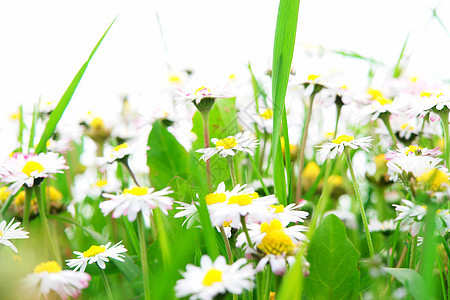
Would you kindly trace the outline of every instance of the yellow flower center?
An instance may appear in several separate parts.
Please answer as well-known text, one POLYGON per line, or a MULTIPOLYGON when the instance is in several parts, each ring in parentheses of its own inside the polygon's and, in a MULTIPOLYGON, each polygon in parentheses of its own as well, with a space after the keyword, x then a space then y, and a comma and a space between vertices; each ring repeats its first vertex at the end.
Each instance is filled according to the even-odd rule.
POLYGON ((275 213, 280 213, 284 211, 284 207, 281 203, 280 205, 272 205, 269 207, 275 208, 275 213))
POLYGON ((226 200, 226 196, 224 193, 214 194, 216 193, 211 193, 207 195, 206 194, 205 200, 207 204, 208 205, 225 202, 226 200))
POLYGON ((148 194, 148 188, 146 187, 134 187, 131 189, 125 188, 123 192, 123 194, 129 194, 137 196, 140 196, 148 194))
POLYGON ((418 146, 413 145, 409 145, 406 149, 405 154, 408 155, 411 153, 416 155, 420 155, 423 148, 418 146))
POLYGON ((94 117, 96 118, 93 118, 90 124, 91 127, 95 130, 100 130, 104 128, 104 123, 103 119, 99 117, 94 117))
POLYGON ((264 112, 259 115, 261 117, 265 119, 266 120, 272 119, 273 115, 273 110, 269 108, 267 108, 264 112))
POLYGON ((33 161, 28 161, 25 165, 21 171, 29 176, 31 176, 31 173, 38 171, 38 173, 42 172, 44 169, 44 168, 40 163, 33 161))
POLYGON ((181 83, 181 78, 179 76, 175 75, 171 75, 168 77, 168 81, 172 83, 181 83))
POLYGON ((401 124, 401 129, 403 130, 407 129, 408 130, 412 130, 415 128, 410 125, 411 124, 406 123, 402 125, 401 124))
POLYGON ((418 77, 416 76, 412 76, 409 78, 410 82, 414 83, 418 81, 418 77))
POLYGON ((224 221, 223 225, 224 229, 226 227, 231 227, 231 225, 232 221, 224 221))
POLYGON ((379 90, 370 88, 367 90, 367 94, 369 94, 374 100, 379 97, 383 97, 382 92, 379 90))
POLYGON ((105 251, 105 246, 102 246, 92 245, 89 249, 83 252, 83 256, 86 257, 92 257, 100 253, 106 252, 105 251))
POLYGON ((198 93, 204 93, 208 94, 210 93, 210 89, 206 87, 203 86, 199 88, 195 91, 195 96, 198 96, 198 93))
POLYGON ((3 186, 4 187, 0 187, 0 202, 2 202, 6 200, 9 196, 10 195, 10 191, 7 191, 7 187, 3 186))
POLYGON ((295 246, 291 239, 288 235, 284 233, 281 223, 277 220, 272 220, 270 224, 264 223, 261 226, 261 232, 266 232, 266 234, 262 240, 262 241, 257 247, 259 250, 267 254, 271 254, 278 255, 285 254, 290 255, 293 253, 295 246))
POLYGON ((310 74, 309 74, 307 78, 308 81, 312 81, 313 82, 322 75, 310 74))
POLYGON ((302 173, 302 177, 315 180, 320 173, 320 168, 314 161, 310 161, 305 167, 302 173))
POLYGON ((230 149, 236 146, 237 146, 237 140, 233 137, 227 137, 229 138, 220 139, 216 144, 216 149, 220 148, 218 147, 222 147, 225 149, 230 149))
POLYGON ((34 268, 34 273, 48 272, 49 273, 58 273, 62 271, 61 267, 59 265, 56 261, 46 261, 48 262, 44 262, 38 265, 34 268))
POLYGON ((50 201, 57 202, 61 201, 63 197, 62 193, 55 188, 56 187, 51 186, 47 186, 46 190, 46 194, 47 194, 50 201))
POLYGON ((341 88, 339 89, 348 90, 348 86, 347 85, 343 85, 339 87, 341 88))
POLYGON ((430 92, 422 91, 420 95, 420 97, 426 97, 430 98, 433 94, 430 92))
POLYGON ((386 167, 386 161, 385 154, 380 154, 376 156, 375 157, 374 159, 377 169, 382 169, 380 168, 386 167))
POLYGON ((107 185, 107 180, 102 179, 98 181, 95 183, 95 186, 99 187, 103 187, 107 185))
POLYGON ((50 147, 52 143, 51 140, 48 140, 46 143, 46 147, 49 148, 50 147))
POLYGON ((256 192, 252 194, 246 194, 229 197, 231 198, 227 201, 229 205, 233 204, 237 204, 241 206, 243 206, 248 205, 252 203, 253 199, 259 198, 259 196, 256 192))
POLYGON ((128 147, 128 144, 126 143, 122 143, 124 144, 121 144, 113 148, 113 151, 117 152, 121 149, 124 149, 128 147))
POLYGON ((341 176, 333 174, 329 176, 327 181, 329 185, 331 185, 333 187, 337 187, 342 185, 343 184, 343 180, 341 176))
POLYGON ((212 268, 206 274, 203 280, 202 284, 206 286, 210 286, 217 282, 221 282, 222 280, 222 271, 212 268))
POLYGON ((2 231, 0 231, 0 237, 3 237, 4 235, 2 231))
POLYGON ((388 104, 392 104, 393 102, 393 101, 387 98, 381 96, 379 97, 374 98, 375 101, 379 102, 382 106, 388 104))
POLYGON ((343 142, 350 142, 354 140, 354 137, 352 136, 344 135, 340 135, 340 136, 333 140, 332 139, 332 143, 337 144, 339 144, 343 142))
POLYGON ((440 170, 436 169, 434 169, 424 173, 424 174, 417 178, 418 181, 423 183, 428 186, 428 189, 435 192, 440 191, 446 190, 446 186, 450 185, 450 181, 448 175, 440 170))

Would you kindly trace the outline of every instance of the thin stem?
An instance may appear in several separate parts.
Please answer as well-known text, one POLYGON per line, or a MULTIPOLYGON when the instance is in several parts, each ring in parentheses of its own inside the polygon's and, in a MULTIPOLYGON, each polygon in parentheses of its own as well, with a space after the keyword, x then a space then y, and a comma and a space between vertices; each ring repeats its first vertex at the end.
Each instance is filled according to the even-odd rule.
POLYGON ((232 181, 233 187, 237 185, 236 175, 234 167, 233 156, 228 155, 227 158, 228 165, 230 170, 231 179, 232 181))
POLYGON ((240 219, 242 226, 242 228, 245 234, 247 241, 249 247, 254 250, 254 247, 249 235, 248 230, 246 225, 245 216, 242 216, 241 214, 240 219))
POLYGON ((381 120, 382 120, 386 127, 392 139, 394 144, 397 145, 398 143, 398 141, 391 127, 389 119, 389 115, 387 113, 383 113, 385 114, 380 115, 381 120))
POLYGON ((25 193, 25 198, 23 214, 23 225, 25 228, 28 227, 29 223, 29 221, 31 205, 33 191, 32 189, 26 186, 24 187, 25 193))
POLYGON ((145 238, 145 234, 144 217, 141 213, 140 215, 137 219, 138 225, 138 231, 140 247, 141 259, 142 270, 144 286, 144 290, 145 300, 149 300, 151 299, 150 292, 150 280, 148 267, 147 250, 145 238))
POLYGON ((53 255, 58 263, 58 264, 62 265, 62 262, 60 254, 55 242, 53 239, 48 221, 46 214, 46 209, 45 202, 43 197, 41 197, 41 190, 39 185, 34 185, 35 196, 36 196, 38 207, 43 229, 49 241, 53 254, 53 255))
POLYGON ((411 240, 411 252, 410 261, 409 265, 410 269, 414 270, 415 269, 415 265, 417 250, 417 235, 415 236, 413 236, 411 240))
POLYGON ((125 158, 122 160, 121 161, 127 170, 135 184, 139 187, 140 187, 140 185, 137 180, 134 173, 133 172, 130 167, 128 162, 128 158, 125 158))
POLYGON ((314 94, 309 97, 309 105, 308 105, 306 117, 303 129, 301 142, 300 146, 299 167, 299 171, 297 180, 296 195, 296 201, 300 200, 301 198, 301 181, 302 181, 301 177, 303 169, 304 161, 304 155, 309 125, 311 118, 313 102, 314 98, 314 94))
POLYGON ((226 248, 226 250, 230 266, 232 263, 233 265, 233 256, 230 245, 229 241, 227 237, 223 226, 219 226, 219 229, 225 244, 226 248))
POLYGON ((337 114, 336 119, 335 127, 333 135, 333 139, 336 139, 337 135, 339 119, 340 119, 341 111, 342 106, 338 105, 336 105, 337 114))
POLYGON ((100 274, 103 284, 104 284, 108 299, 111 300, 113 300, 114 299, 112 294, 110 286, 106 276, 104 270, 99 267, 98 266, 100 274))
POLYGON ((360 207, 360 211, 365 231, 365 233, 369 250, 370 256, 374 258, 374 250, 368 226, 368 224, 363 204, 360 192, 359 186, 356 179, 350 156, 349 151, 346 147, 345 149, 345 154, 348 165, 351 175, 355 192, 360 207))
MULTIPOLYGON (((204 146, 205 148, 209 148, 210 144, 209 139, 209 110, 205 110, 200 112, 202 117, 204 136, 204 146)), ((206 166, 206 172, 207 182, 208 192, 212 192, 212 185, 211 170, 210 159, 205 160, 206 166)))
POLYGON ((449 120, 448 111, 447 112, 444 108, 440 115, 442 123, 444 136, 445 150, 445 158, 444 156, 446 166, 449 170, 450 166, 450 158, 449 129, 448 124, 449 120))
POLYGON ((267 268, 266 271, 265 285, 264 292, 264 299, 269 299, 269 294, 270 278, 271 272, 270 268, 267 268))

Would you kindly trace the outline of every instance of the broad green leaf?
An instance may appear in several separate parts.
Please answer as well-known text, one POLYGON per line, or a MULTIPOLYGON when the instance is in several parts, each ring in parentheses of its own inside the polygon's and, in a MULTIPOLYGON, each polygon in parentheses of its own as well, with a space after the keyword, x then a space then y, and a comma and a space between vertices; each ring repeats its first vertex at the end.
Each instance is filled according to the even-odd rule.
POLYGON ((342 222, 337 216, 330 214, 323 221, 313 234, 311 241, 308 247, 308 252, 307 259, 310 264, 310 274, 305 280, 305 291, 308 299, 356 299, 359 288, 359 278, 360 274, 358 266, 359 253, 347 237, 345 227, 342 222))
POLYGON ((411 269, 401 268, 383 268, 384 271, 391 275, 404 285, 407 291, 416 299, 427 299, 427 296, 425 282, 420 274, 415 271, 411 269))
POLYGON ((147 163, 150 169, 150 179, 152 186, 159 190, 164 188, 170 184, 173 179, 177 176, 185 178, 188 174, 188 153, 184 148, 168 130, 158 121, 154 123, 148 138, 148 146, 150 147, 147 158, 147 163))
MULTIPOLYGON (((274 166, 279 162, 280 158, 277 152, 281 150, 279 146, 279 142, 282 117, 285 106, 285 98, 294 49, 300 0, 280 0, 274 41, 272 83, 273 115, 273 124, 272 147, 274 166)), ((281 176, 274 176, 275 193, 281 202, 285 202, 286 192, 286 188, 285 175, 281 176)), ((282 174, 279 169, 276 174, 282 174)))
POLYGON ((46 148, 46 144, 53 134, 55 130, 57 125, 61 118, 75 91, 81 79, 84 74, 87 67, 93 56, 111 27, 114 23, 116 19, 113 20, 113 21, 100 39, 92 51, 87 61, 83 65, 76 75, 67 89, 60 100, 56 107, 51 114, 49 119, 46 125, 38 145, 36 149, 36 153, 44 152, 46 148))

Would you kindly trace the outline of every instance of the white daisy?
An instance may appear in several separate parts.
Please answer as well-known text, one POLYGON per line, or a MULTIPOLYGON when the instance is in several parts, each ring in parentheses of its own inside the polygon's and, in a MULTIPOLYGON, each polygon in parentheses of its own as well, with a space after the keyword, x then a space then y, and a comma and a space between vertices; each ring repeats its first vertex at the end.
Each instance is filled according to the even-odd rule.
MULTIPOLYGON (((409 231, 412 236, 416 236, 423 228, 425 224, 424 218, 427 213, 427 206, 423 205, 417 205, 410 201, 403 198, 402 202, 406 205, 393 205, 395 209, 399 214, 395 221, 401 221, 400 226, 401 231, 409 231)), ((448 209, 441 209, 436 212, 436 229, 440 234, 444 234, 446 232, 450 229, 450 215, 448 209)))
POLYGON ((65 300, 69 297, 77 298, 80 294, 82 289, 87 288, 91 279, 89 274, 82 272, 77 272, 70 270, 62 270, 56 261, 49 261, 37 265, 34 269, 34 273, 30 274, 23 280, 24 286, 23 291, 29 295, 29 297, 37 297, 39 300, 42 294, 46 300, 48 295, 52 290, 65 300))
POLYGON ((369 143, 374 140, 370 137, 364 137, 355 139, 353 136, 344 135, 340 135, 340 136, 330 142, 324 144, 319 146, 318 154, 324 162, 327 158, 334 159, 337 154, 341 155, 343 152, 346 146, 351 148, 356 149, 360 148, 369 153, 368 147, 369 149, 372 145, 369 143))
POLYGON ((271 205, 270 208, 274 215, 274 218, 278 220, 285 226, 286 226, 290 223, 304 222, 304 221, 307 217, 309 213, 304 211, 298 210, 304 205, 300 204, 297 204, 293 203, 286 206, 285 206, 281 204, 275 205, 271 205))
POLYGON ((385 157, 388 161, 393 159, 397 157, 410 156, 429 156, 436 157, 442 154, 438 147, 431 149, 423 148, 417 145, 414 145, 404 146, 400 144, 397 144, 397 148, 395 151, 389 150, 387 152, 385 157))
MULTIPOLYGON (((110 164, 118 160, 124 159, 125 158, 132 154, 134 154, 139 151, 141 147, 138 147, 136 144, 130 145, 127 143, 123 143, 109 150, 105 157, 100 157, 99 156, 97 164, 101 166, 106 164, 110 164)), ((146 150, 149 150, 149 147, 147 145, 146 150)))
POLYGON ((439 165, 442 159, 434 157, 430 155, 426 156, 421 155, 417 155, 403 154, 399 155, 395 153, 389 152, 386 156, 387 160, 389 156, 389 159, 386 164, 388 168, 388 173, 391 180, 397 181, 400 175, 406 174, 406 176, 413 176, 417 178, 421 176, 425 173, 434 169, 439 165))
POLYGON ((373 122, 380 117, 380 115, 387 113, 390 114, 396 114, 400 113, 399 107, 397 106, 395 102, 383 96, 381 92, 373 89, 369 89, 368 93, 371 99, 370 103, 360 108, 355 115, 355 120, 363 123, 361 124, 366 124, 369 120, 373 122))
POLYGON ((377 219, 371 219, 368 225, 370 233, 371 232, 391 232, 396 230, 397 223, 392 219, 385 220, 382 222, 381 222, 377 219))
POLYGON ((204 99, 210 99, 214 100, 224 98, 228 98, 232 96, 231 94, 217 88, 216 88, 212 90, 207 87, 203 86, 201 86, 194 90, 190 91, 184 91, 180 89, 179 88, 178 95, 178 100, 180 100, 184 102, 194 102, 194 104, 198 105, 204 99))
POLYGON ((58 153, 49 152, 47 153, 41 153, 37 155, 31 154, 15 153, 0 166, 0 170, 1 182, 10 183, 9 189, 13 195, 25 184, 30 187, 41 182, 45 178, 52 174, 63 173, 63 170, 68 168, 65 164, 65 158, 59 155, 58 153))
POLYGON ((434 122, 440 120, 440 119, 437 113, 445 108, 450 110, 450 99, 448 94, 443 94, 439 92, 432 92, 422 91, 419 96, 415 96, 411 95, 410 108, 406 113, 413 118, 415 116, 424 117, 428 114, 430 114, 430 121, 434 122))
POLYGON ((240 132, 234 135, 220 140, 216 138, 211 139, 211 142, 215 144, 215 147, 205 148, 199 149, 195 151, 199 153, 205 153, 199 158, 205 161, 209 159, 214 155, 218 153, 220 156, 225 157, 229 155, 233 156, 239 151, 246 152, 253 156, 253 151, 250 149, 256 148, 258 144, 257 140, 250 131, 240 132))
POLYGON ((17 222, 13 224, 14 220, 14 218, 7 224, 5 220, 3 220, 0 224, 0 244, 10 247, 13 251, 17 253, 18 251, 16 247, 8 240, 13 239, 24 239, 29 238, 28 236, 29 232, 24 231, 23 232, 24 228, 18 228, 21 222, 17 222))
POLYGON ((105 216, 113 211, 112 216, 113 218, 117 218, 121 216, 128 216, 128 221, 133 222, 136 218, 138 213, 142 212, 146 227, 150 226, 150 219, 151 209, 158 207, 161 209, 164 214, 168 214, 167 210, 172 209, 173 199, 167 196, 165 196, 174 192, 168 187, 156 192, 154 188, 142 187, 134 187, 130 189, 126 188, 122 194, 116 195, 106 193, 102 194, 103 197, 111 199, 100 203, 99 207, 105 216))
POLYGON ((227 292, 238 295, 243 293, 244 290, 252 290, 254 286, 255 272, 253 268, 250 264, 245 265, 247 261, 246 259, 240 259, 231 265, 227 265, 225 258, 221 255, 213 262, 206 254, 201 258, 200 267, 192 265, 186 265, 186 272, 182 272, 183 278, 176 282, 175 291, 178 298, 189 296, 190 300, 200 299, 205 300, 212 300, 216 295, 223 294, 227 292))
POLYGON ((121 241, 110 247, 111 243, 109 241, 106 245, 96 246, 98 245, 93 245, 87 250, 83 252, 73 251, 74 254, 79 258, 66 260, 68 266, 71 268, 75 267, 74 271, 84 272, 86 268, 87 264, 91 264, 96 263, 102 269, 106 268, 105 262, 109 262, 109 258, 124 262, 123 256, 124 257, 126 256, 119 254, 128 251, 121 243, 121 241))

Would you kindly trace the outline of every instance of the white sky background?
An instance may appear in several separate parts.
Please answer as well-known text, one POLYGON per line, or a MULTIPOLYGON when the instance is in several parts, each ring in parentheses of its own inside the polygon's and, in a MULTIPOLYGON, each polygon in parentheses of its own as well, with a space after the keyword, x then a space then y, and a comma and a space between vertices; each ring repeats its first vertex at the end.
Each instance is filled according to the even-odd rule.
MULTIPOLYGON (((114 1, 108 0, 46 1, 0 1, 0 137, 9 139, 13 133, 8 128, 7 115, 16 109, 20 103, 33 104, 40 96, 45 101, 59 99, 111 21, 120 15, 92 60, 68 107, 65 117, 84 114, 88 110, 114 112, 120 109, 120 94, 128 93, 133 104, 148 108, 150 113, 167 99, 161 98, 161 91, 167 88, 168 63, 174 72, 189 67, 205 78, 226 79, 230 73, 246 78, 246 64, 251 61, 255 72, 262 72, 270 67, 278 2, 274 0, 230 0, 224 1, 206 0, 114 1), (164 43, 156 17, 158 13, 162 27, 164 43)), ((300 50, 302 44, 321 45, 326 49, 349 50, 382 61, 391 68, 395 63, 409 31, 410 39, 406 52, 413 54, 409 63, 408 73, 412 75, 434 75, 450 79, 450 37, 435 19, 426 26, 431 16, 431 8, 436 6, 437 1, 410 0, 301 0, 296 51, 293 64, 298 72, 319 73, 327 69, 340 69, 349 80, 360 81, 366 79, 367 65, 359 61, 333 57, 325 59, 326 65, 316 58, 308 59, 300 50)), ((450 1, 443 0, 436 12, 450 29, 450 1)), ((2 146, 2 153, 12 151, 2 146)))

